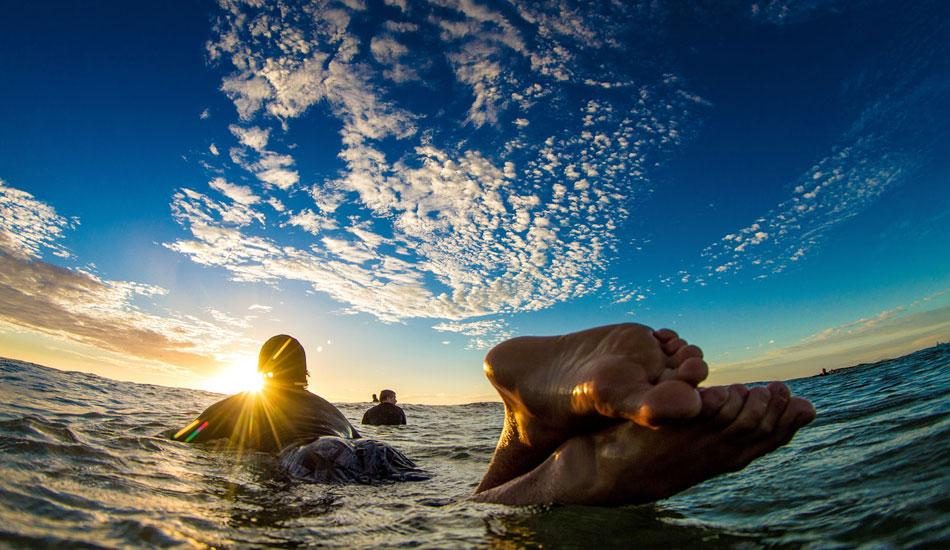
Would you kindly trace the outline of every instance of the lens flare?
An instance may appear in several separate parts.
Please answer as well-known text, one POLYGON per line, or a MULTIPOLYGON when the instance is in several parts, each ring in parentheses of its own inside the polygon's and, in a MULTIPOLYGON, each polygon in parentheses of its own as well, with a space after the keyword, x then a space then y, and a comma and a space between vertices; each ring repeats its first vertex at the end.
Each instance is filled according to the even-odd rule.
POLYGON ((251 358, 238 361, 230 366, 223 369, 218 376, 211 380, 207 388, 208 390, 220 393, 229 394, 233 394, 247 391, 254 392, 260 391, 263 385, 263 380, 261 374, 257 371, 256 364, 256 359, 251 358))

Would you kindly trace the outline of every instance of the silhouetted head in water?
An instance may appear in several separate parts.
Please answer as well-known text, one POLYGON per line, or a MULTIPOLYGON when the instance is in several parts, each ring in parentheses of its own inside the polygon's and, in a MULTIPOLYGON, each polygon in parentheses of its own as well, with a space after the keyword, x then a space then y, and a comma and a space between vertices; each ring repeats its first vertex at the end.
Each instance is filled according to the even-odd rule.
POLYGON ((287 335, 278 335, 271 338, 264 343, 259 354, 258 370, 264 378, 265 386, 281 386, 306 389, 308 376, 305 352, 299 341, 287 335))

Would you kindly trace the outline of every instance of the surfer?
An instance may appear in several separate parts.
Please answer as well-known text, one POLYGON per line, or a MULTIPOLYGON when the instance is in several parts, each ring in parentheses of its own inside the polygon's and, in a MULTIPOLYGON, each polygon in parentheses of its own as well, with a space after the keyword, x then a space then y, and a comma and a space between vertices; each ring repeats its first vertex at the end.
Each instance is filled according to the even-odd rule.
POLYGON ((368 482, 378 479, 423 479, 427 477, 407 458, 386 443, 362 438, 341 412, 326 400, 306 390, 308 374, 304 349, 296 339, 286 335, 277 335, 265 342, 259 353, 258 370, 263 380, 263 388, 257 392, 243 392, 213 404, 188 425, 171 435, 174 440, 193 443, 227 438, 227 445, 240 450, 251 449, 278 453, 280 462, 292 475, 320 482, 368 482))
POLYGON ((367 410, 361 420, 361 424, 368 425, 404 425, 407 423, 405 413, 402 408, 396 405, 397 401, 395 392, 393 390, 385 389, 379 393, 379 404, 367 410))

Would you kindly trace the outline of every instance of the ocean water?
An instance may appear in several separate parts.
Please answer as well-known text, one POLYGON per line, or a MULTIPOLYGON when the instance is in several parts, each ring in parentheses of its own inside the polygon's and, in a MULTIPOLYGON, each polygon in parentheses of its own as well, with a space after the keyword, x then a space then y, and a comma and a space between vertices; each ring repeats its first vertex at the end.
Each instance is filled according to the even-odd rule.
MULTIPOLYGON (((843 370, 836 374, 790 381, 793 391, 814 401, 820 416, 787 446, 734 474, 718 477, 667 500, 644 506, 609 508, 571 506, 509 507, 467 502, 491 456, 504 417, 500 403, 441 406, 406 405, 408 427, 360 427, 363 435, 391 442, 434 476, 429 481, 341 486, 301 483, 286 477, 270 454, 215 451, 213 445, 188 445, 155 437, 163 429, 184 425, 221 396, 205 392, 113 381, 85 373, 67 372, 0 358, 0 548, 523 548, 950 548, 950 344, 895 359, 843 370)), ((368 403, 337 405, 355 425, 368 403)))

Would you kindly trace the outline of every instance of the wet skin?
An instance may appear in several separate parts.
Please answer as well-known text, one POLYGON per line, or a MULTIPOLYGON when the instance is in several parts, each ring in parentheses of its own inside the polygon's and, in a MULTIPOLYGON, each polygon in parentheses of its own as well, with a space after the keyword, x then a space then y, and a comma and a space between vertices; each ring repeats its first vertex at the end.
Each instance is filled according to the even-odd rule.
POLYGON ((506 341, 487 353, 484 370, 506 404, 506 421, 495 454, 474 498, 481 501, 514 504, 546 503, 625 504, 647 502, 663 498, 716 475, 745 467, 749 462, 789 442, 796 431, 814 418, 815 408, 805 399, 790 396, 788 388, 780 383, 749 389, 744 386, 698 388, 709 372, 699 347, 690 345, 669 329, 655 331, 642 325, 626 324, 601 327, 557 337, 523 337, 506 341))

